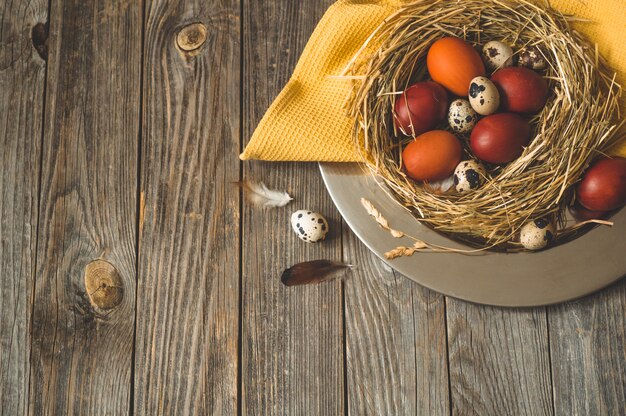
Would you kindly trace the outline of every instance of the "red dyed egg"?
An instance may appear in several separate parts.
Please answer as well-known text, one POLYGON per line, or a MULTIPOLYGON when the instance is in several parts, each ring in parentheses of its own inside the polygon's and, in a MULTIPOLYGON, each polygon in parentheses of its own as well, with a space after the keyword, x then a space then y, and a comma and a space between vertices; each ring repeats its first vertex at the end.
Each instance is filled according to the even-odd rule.
POLYGON ((478 122, 472 131, 470 138, 470 147, 475 156, 482 160, 490 163, 499 164, 507 163, 520 156, 523 151, 523 147, 527 145, 530 139, 531 129, 527 121, 519 115, 511 113, 499 113, 485 117, 478 122))
POLYGON ((576 203, 575 205, 569 208, 570 212, 577 221, 582 222, 594 219, 603 219, 608 215, 608 211, 595 211, 589 210, 584 207, 579 203, 576 203))
POLYGON ((446 131, 440 130, 432 130, 417 137, 404 148, 402 155, 403 166, 409 177, 418 181, 435 181, 447 178, 453 173, 461 158, 462 148, 460 143, 454 135, 446 131))
POLYGON ((522 67, 508 67, 499 70, 492 75, 491 80, 497 87, 500 93, 500 100, 501 110, 522 113, 537 113, 545 106, 548 96, 548 88, 546 80, 532 70, 522 67))
POLYGON ((446 117, 448 105, 448 98, 446 90, 440 85, 431 81, 415 83, 396 98, 394 109, 394 122, 397 128, 401 130, 404 135, 411 136, 416 136, 432 129, 446 117))
POLYGON ((620 207, 626 204, 626 159, 622 158, 603 158, 594 163, 586 172, 582 180, 577 187, 577 200, 586 208, 593 211, 610 211, 620 207))

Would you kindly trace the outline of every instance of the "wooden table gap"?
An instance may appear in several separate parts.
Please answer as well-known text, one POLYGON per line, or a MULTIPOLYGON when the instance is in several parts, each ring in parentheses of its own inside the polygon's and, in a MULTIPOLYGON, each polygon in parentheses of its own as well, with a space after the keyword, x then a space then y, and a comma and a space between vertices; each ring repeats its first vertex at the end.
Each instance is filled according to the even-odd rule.
POLYGON ((145 73, 144 69, 145 49, 145 33, 146 1, 141 1, 141 56, 140 63, 141 71, 139 85, 139 128, 137 154, 136 202, 136 228, 135 251, 135 274, 136 278, 135 285, 135 305, 133 334, 131 364, 130 390, 129 407, 129 415, 133 416, 135 411, 134 401, 135 395, 135 375, 136 353, 137 318, 138 287, 140 256, 141 224, 143 217, 143 200, 141 188, 142 168, 143 124, 143 111, 144 107, 143 96, 144 79, 145 73))

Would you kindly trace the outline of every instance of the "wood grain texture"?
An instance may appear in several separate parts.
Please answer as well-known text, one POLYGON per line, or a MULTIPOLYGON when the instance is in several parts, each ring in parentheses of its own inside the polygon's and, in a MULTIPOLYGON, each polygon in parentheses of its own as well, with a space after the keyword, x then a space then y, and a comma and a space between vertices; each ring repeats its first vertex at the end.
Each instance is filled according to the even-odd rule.
POLYGON ((552 415, 552 398, 546 316, 545 308, 525 309, 507 309, 477 305, 447 298, 448 340, 451 390, 452 414, 501 415, 552 415))
POLYGON ((598 294, 576 301, 550 307, 549 314, 550 343, 556 415, 624 415, 626 407, 626 282, 622 281, 598 294))
POLYGON ((449 404, 445 306, 443 296, 422 287, 394 271, 361 244, 351 231, 344 224, 344 262, 357 265, 345 282, 345 319, 346 323, 348 408, 351 415, 398 415, 403 414, 426 415, 449 415, 449 404))
POLYGON ((4 4, 0 9, 0 415, 21 415, 26 413, 28 402, 30 343, 30 329, 35 262, 39 167, 41 151, 42 117, 44 97, 45 61, 40 58, 31 43, 31 34, 33 26, 47 21, 47 1, 19 1, 4 4))
MULTIPOLYGON (((244 163, 244 177, 265 182, 269 187, 288 191, 295 200, 284 208, 263 211, 245 203, 243 212, 242 339, 242 413, 278 415, 335 415, 343 413, 342 308, 341 282, 335 281, 312 286, 284 287, 279 280, 283 270, 301 261, 320 259, 341 260, 341 238, 339 216, 325 190, 316 164, 268 163, 252 161, 244 163), (299 208, 321 212, 328 219, 330 231, 326 241, 314 244, 303 243, 290 228, 290 214, 299 208)), ((271 102, 286 82, 307 40, 331 0, 320 2, 281 0, 273 2, 244 2, 243 40, 244 52, 243 90, 244 94, 244 137, 248 138, 271 102)))
POLYGON ((290 75, 311 32, 332 1, 156 0, 149 2, 117 1, 52 0, 48 49, 44 29, 32 35, 33 25, 48 21, 48 0, 10 0, 0 4, 0 415, 45 414, 202 414, 335 415, 340 414, 623 415, 626 404, 626 282, 622 282, 592 297, 546 308, 512 310, 474 305, 433 294, 390 270, 361 245, 342 222, 324 188, 316 164, 240 162, 236 155, 290 75), (359 264, 347 281, 288 288, 279 283, 282 270, 300 261, 322 259, 340 260, 359 264), (243 176, 289 192, 295 199, 285 208, 262 210, 240 201, 240 191, 230 185, 243 176), (328 240, 317 244, 302 243, 290 229, 290 214, 299 208, 322 212, 331 223, 328 240))
POLYGON ((171 414, 235 414, 237 406, 237 381, 239 274, 239 191, 231 184, 239 179, 240 117, 240 27, 238 2, 230 0, 218 1, 150 1, 145 16, 144 108, 141 183, 142 196, 135 376, 135 413, 142 415, 171 414))
POLYGON ((141 3, 132 1, 95 3, 72 0, 54 1, 51 13, 40 211, 34 305, 30 395, 30 412, 34 414, 124 414, 129 410, 131 364, 135 302, 135 266, 137 167, 141 41, 141 3), (120 303, 112 309, 104 310, 92 305, 85 287, 85 267, 96 258, 111 264, 120 278, 123 295, 120 303))

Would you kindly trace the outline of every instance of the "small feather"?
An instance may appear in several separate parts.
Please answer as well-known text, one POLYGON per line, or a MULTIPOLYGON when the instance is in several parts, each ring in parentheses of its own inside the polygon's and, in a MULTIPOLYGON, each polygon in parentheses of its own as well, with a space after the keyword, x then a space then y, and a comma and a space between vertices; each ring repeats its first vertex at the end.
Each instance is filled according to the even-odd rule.
POLYGON ((428 185, 435 191, 444 192, 444 193, 451 189, 454 185, 454 175, 452 175, 440 181, 430 182, 428 185))
POLYGON ((281 282, 287 286, 293 286, 319 283, 331 280, 341 276, 349 269, 356 266, 325 260, 316 260, 307 262, 299 263, 285 270, 281 277, 281 282))
POLYGON ((250 181, 243 181, 234 183, 238 186, 241 187, 248 201, 257 206, 269 208, 274 207, 282 207, 288 204, 293 198, 286 192, 269 189, 264 183, 260 182, 258 183, 250 181))

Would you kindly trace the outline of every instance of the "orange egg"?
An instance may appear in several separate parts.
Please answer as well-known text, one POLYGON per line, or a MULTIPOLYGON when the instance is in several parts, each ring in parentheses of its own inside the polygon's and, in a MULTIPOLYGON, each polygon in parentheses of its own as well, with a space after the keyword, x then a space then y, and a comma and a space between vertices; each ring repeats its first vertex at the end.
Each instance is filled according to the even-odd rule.
POLYGON ((432 130, 417 137, 406 146, 402 154, 402 160, 404 168, 408 176, 413 179, 419 181, 435 181, 447 178, 453 173, 461 158, 462 147, 458 139, 452 134, 446 131, 440 130, 432 130))
POLYGON ((484 76, 486 72, 482 59, 476 50, 470 45, 461 39, 453 37, 446 37, 436 41, 430 48, 427 55, 427 65, 429 73, 432 79, 456 95, 463 97, 467 96, 471 80, 478 76, 484 76))

